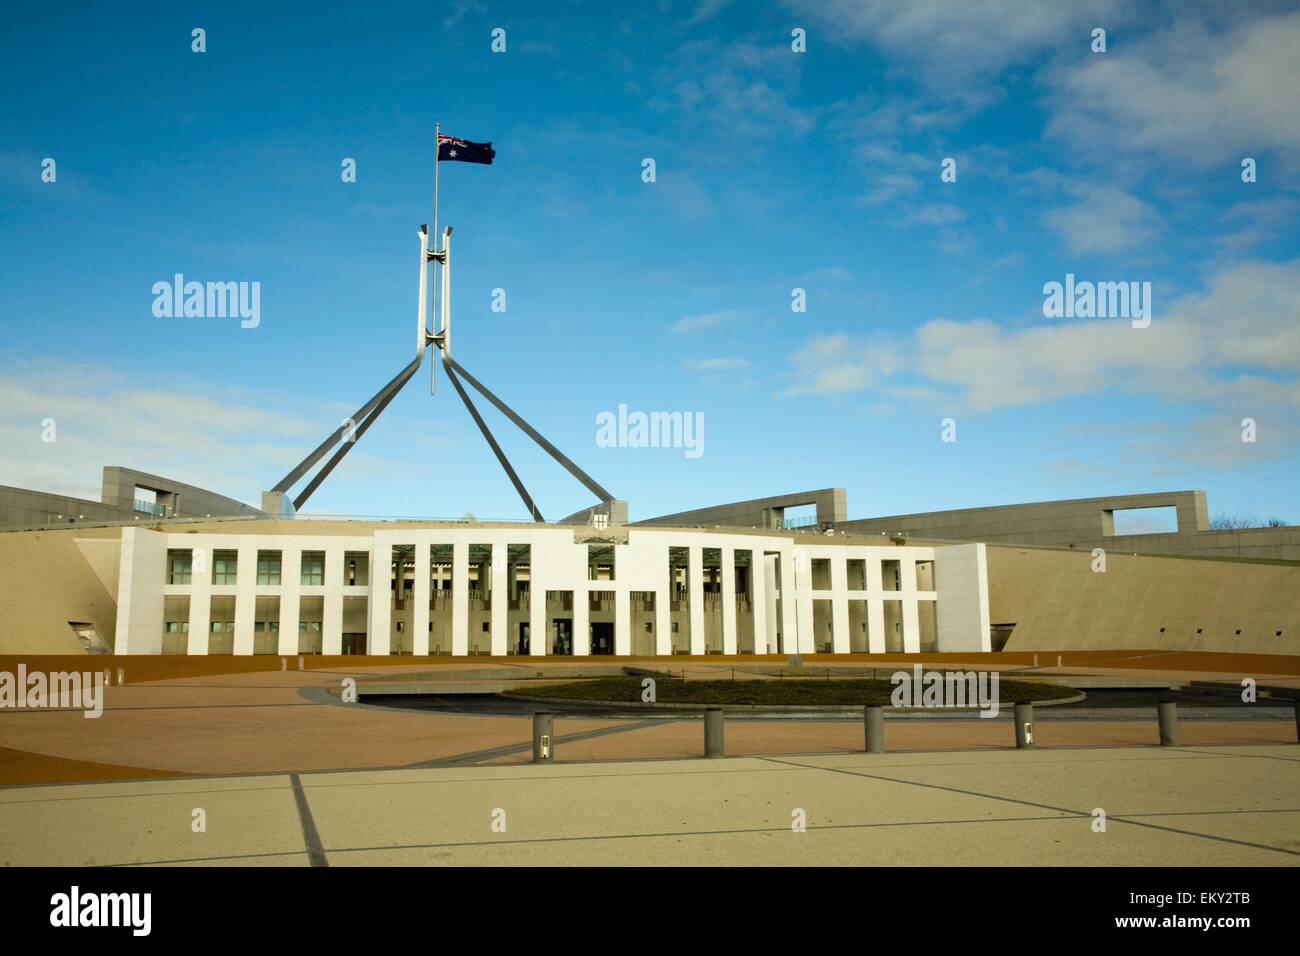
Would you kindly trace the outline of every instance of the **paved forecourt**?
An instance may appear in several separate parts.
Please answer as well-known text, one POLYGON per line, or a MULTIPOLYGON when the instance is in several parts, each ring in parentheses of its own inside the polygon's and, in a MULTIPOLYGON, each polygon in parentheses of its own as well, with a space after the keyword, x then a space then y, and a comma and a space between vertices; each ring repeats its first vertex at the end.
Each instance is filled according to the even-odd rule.
POLYGON ((548 765, 451 767, 239 776, 10 788, 0 792, 0 865, 196 864, 201 865, 775 865, 989 864, 994 865, 1297 865, 1300 861, 1300 748, 1293 745, 850 754, 548 765), (201 811, 206 831, 195 832, 196 811, 201 811), (1098 832, 1097 809, 1105 811, 1105 832, 1098 832))

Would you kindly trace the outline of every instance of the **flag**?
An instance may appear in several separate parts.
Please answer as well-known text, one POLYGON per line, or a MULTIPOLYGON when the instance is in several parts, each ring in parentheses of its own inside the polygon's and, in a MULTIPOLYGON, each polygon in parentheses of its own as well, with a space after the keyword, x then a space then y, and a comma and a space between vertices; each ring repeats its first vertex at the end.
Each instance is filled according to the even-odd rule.
POLYGON ((492 164, 495 154, 491 143, 476 143, 443 134, 438 134, 438 161, 456 161, 483 164, 492 164))

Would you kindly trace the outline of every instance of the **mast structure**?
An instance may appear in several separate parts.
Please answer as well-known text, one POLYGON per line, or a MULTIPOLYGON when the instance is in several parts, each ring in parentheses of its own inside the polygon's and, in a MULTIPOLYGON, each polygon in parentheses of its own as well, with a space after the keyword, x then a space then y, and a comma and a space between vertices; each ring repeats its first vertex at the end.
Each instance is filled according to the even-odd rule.
POLYGON ((438 233, 438 161, 440 125, 435 123, 435 181, 432 249, 428 224, 419 226, 420 270, 418 285, 417 349, 413 360, 267 493, 263 492, 263 510, 290 518, 302 506, 418 370, 430 345, 436 350, 431 362, 431 394, 436 394, 436 368, 441 362, 457 393, 522 500, 532 520, 542 523, 545 519, 459 379, 463 379, 601 500, 596 509, 608 514, 615 497, 569 459, 518 414, 452 358, 452 339, 450 225, 438 233), (292 501, 288 500, 289 489, 335 446, 339 448, 292 501))

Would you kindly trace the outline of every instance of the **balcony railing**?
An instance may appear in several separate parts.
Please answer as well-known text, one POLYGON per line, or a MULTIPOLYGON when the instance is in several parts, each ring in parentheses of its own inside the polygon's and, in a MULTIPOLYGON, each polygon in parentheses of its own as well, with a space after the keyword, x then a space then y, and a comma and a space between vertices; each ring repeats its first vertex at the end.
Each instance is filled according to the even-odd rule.
POLYGON ((160 504, 139 499, 134 499, 134 511, 157 516, 165 516, 167 513, 166 507, 160 504))

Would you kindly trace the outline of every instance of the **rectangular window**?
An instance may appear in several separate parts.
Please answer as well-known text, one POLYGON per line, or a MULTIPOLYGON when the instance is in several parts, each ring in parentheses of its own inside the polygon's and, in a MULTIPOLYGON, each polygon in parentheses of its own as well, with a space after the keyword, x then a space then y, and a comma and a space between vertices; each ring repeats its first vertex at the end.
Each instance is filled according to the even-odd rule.
POLYGON ((187 585, 192 583, 192 552, 188 550, 170 549, 167 554, 168 568, 167 584, 187 585))
POLYGON ((1112 534, 1116 536, 1167 533, 1176 533, 1178 529, 1176 506, 1163 506, 1150 508, 1116 509, 1111 512, 1112 534))
POLYGON ((259 551, 257 558, 257 577, 256 584, 261 585, 279 585, 281 581, 281 551, 259 551))
POLYGON ((588 579, 595 581, 615 581, 615 549, 613 545, 588 543, 588 579))
POLYGON ((369 552, 348 551, 344 556, 344 585, 349 586, 367 586, 369 582, 369 552))
POLYGON ((212 584, 217 585, 235 585, 237 573, 237 552, 231 550, 219 551, 214 551, 213 560, 213 573, 212 584))
POLYGON ((325 553, 320 551, 306 551, 301 554, 301 567, 300 584, 305 585, 324 585, 325 553))

